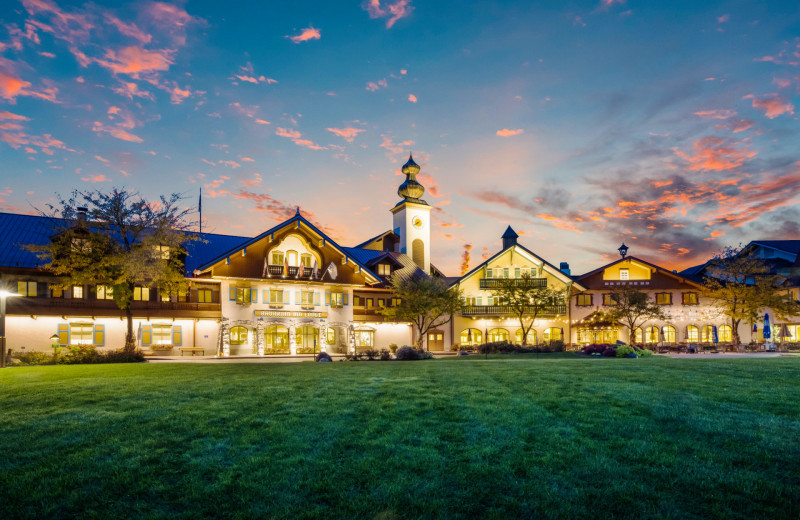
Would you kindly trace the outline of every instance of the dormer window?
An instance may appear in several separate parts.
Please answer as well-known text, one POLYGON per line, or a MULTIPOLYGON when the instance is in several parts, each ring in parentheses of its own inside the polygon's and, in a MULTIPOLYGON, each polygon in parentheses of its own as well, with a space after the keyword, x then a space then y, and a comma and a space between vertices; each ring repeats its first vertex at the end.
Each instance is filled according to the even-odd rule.
POLYGON ((380 276, 387 276, 391 275, 391 266, 388 264, 382 263, 377 265, 377 274, 380 276))
POLYGON ((283 265, 284 263, 284 256, 283 252, 273 252, 272 255, 272 260, 271 264, 274 265, 283 265))
POLYGON ((625 268, 623 268, 619 270, 620 280, 629 280, 629 269, 625 268))
POLYGON ((309 254, 301 254, 300 256, 300 260, 302 265, 307 268, 311 268, 312 266, 312 256, 309 254))

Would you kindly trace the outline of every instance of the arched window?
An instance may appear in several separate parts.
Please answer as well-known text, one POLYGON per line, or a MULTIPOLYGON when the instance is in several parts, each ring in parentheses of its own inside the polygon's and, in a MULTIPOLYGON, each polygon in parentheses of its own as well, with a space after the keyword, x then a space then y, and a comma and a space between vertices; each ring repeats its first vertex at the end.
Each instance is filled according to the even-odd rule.
POLYGON ((711 343, 713 340, 713 328, 711 325, 703 326, 702 331, 701 338, 701 342, 706 343, 711 343))
POLYGON ((287 327, 276 325, 265 327, 265 338, 266 348, 270 350, 279 350, 288 352, 289 346, 289 331, 287 327))
POLYGON ((416 265, 421 267, 424 266, 424 242, 420 239, 414 239, 412 242, 412 259, 416 265))
POLYGON ((693 325, 688 325, 686 333, 686 341, 691 342, 695 342, 699 341, 699 328, 693 325))
POLYGON ((230 345, 242 345, 247 344, 248 340, 248 329, 244 327, 240 326, 235 326, 230 329, 230 345))
POLYGON ((470 329, 465 329, 461 332, 460 337, 460 344, 463 346, 471 346, 478 345, 482 343, 482 335, 481 331, 477 329, 472 328, 470 329))
POLYGON ((645 335, 644 339, 646 344, 654 344, 660 341, 659 335, 659 331, 658 327, 650 326, 645 329, 645 335))
POLYGON ((552 327, 544 330, 543 336, 543 341, 546 342, 562 340, 562 332, 561 328, 552 327))
POLYGON ((718 328, 718 338, 720 342, 732 342, 732 330, 731 326, 727 325, 723 325, 718 328))
POLYGON ((286 252, 286 263, 290 266, 298 266, 298 254, 295 250, 291 250, 286 252))
MULTIPOLYGON (((535 345, 537 341, 537 335, 535 329, 532 328, 528 331, 526 345, 535 345)), ((522 329, 518 329, 515 334, 515 342, 519 344, 523 343, 522 342, 522 338, 523 334, 522 329)))
POLYGON ((509 341, 509 333, 506 329, 502 328, 496 328, 488 331, 488 341, 490 342, 509 341))
POLYGON ((676 343, 676 329, 671 326, 664 326, 663 329, 664 341, 667 343, 676 343))
POLYGON ((317 328, 312 326, 302 326, 296 328, 296 344, 297 348, 315 349, 318 345, 318 337, 319 332, 317 328))
POLYGON ((642 328, 636 328, 634 332, 635 332, 634 341, 637 344, 642 344, 643 342, 643 332, 642 328))

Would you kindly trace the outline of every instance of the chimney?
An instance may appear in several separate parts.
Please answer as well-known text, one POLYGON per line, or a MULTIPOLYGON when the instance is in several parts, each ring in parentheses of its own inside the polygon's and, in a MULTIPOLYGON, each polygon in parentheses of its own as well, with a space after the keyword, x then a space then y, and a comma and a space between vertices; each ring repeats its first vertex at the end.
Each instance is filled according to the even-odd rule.
POLYGON ((505 250, 512 246, 517 244, 517 240, 518 236, 511 227, 510 224, 502 236, 503 250, 505 250))
POLYGON ((571 275, 571 270, 570 270, 568 262, 561 262, 560 265, 559 269, 565 274, 569 276, 571 275))
POLYGON ((86 222, 88 209, 87 207, 78 207, 76 208, 77 220, 80 222, 86 222))

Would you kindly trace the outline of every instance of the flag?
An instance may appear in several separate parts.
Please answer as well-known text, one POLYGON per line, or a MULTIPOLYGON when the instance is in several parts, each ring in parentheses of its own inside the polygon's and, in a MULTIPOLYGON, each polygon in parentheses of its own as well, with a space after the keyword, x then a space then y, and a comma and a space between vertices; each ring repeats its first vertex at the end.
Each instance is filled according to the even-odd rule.
POLYGON ((267 276, 268 266, 267 259, 265 255, 264 260, 262 272, 262 278, 264 278, 267 276))
POLYGON ((298 269, 298 278, 301 278, 305 276, 304 266, 301 261, 301 263, 298 269))
POLYGON ((313 273, 314 278, 318 278, 318 266, 316 258, 315 258, 314 262, 313 273))

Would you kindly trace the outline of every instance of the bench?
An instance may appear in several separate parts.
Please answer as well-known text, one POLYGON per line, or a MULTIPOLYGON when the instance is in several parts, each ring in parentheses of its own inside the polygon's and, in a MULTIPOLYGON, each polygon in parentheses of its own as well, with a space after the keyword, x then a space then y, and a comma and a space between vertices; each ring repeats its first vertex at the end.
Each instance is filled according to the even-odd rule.
POLYGON ((193 356, 199 353, 199 355, 203 356, 204 354, 204 349, 200 347, 182 347, 180 348, 182 357, 186 352, 190 352, 192 356, 193 356))

